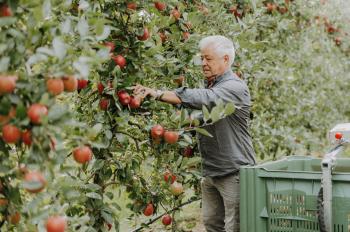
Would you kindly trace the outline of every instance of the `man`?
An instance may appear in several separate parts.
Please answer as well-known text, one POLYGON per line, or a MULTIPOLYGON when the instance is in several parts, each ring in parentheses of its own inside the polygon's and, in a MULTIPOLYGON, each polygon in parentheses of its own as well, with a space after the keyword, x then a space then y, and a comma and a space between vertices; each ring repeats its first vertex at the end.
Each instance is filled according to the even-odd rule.
POLYGON ((142 97, 151 96, 161 101, 173 104, 181 104, 185 107, 196 109, 202 109, 203 104, 210 109, 215 106, 215 102, 220 98, 225 102, 233 102, 236 106, 236 111, 232 114, 204 128, 214 137, 198 135, 200 152, 202 156, 203 178, 201 183, 202 187, 203 217, 204 224, 208 232, 239 232, 239 169, 241 165, 255 164, 255 155, 252 144, 250 135, 248 131, 248 124, 250 113, 250 96, 248 88, 244 81, 240 79, 232 72, 231 67, 233 63, 235 54, 234 47, 232 41, 223 36, 210 36, 201 40, 199 44, 201 54, 203 74, 206 78, 207 88, 203 89, 192 89, 184 87, 171 91, 164 91, 156 90, 139 85, 134 87, 134 94, 142 97))

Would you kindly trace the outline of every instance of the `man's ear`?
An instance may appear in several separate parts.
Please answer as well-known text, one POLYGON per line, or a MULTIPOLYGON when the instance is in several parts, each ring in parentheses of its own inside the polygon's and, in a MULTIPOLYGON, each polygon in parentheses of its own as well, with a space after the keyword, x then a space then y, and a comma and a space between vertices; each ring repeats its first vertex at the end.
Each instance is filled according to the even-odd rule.
POLYGON ((225 63, 229 63, 229 56, 228 55, 224 55, 224 59, 225 63))

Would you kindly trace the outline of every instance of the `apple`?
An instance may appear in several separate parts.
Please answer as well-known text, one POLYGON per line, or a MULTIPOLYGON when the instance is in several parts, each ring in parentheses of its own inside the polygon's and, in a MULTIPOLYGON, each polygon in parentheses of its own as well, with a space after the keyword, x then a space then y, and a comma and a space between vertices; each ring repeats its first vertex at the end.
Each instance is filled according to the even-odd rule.
POLYGON ((5 94, 12 93, 14 91, 16 86, 17 76, 0 75, 0 96, 1 94, 5 94))
POLYGON ((137 4, 134 2, 129 2, 131 3, 127 3, 127 8, 130 10, 136 10, 137 8, 137 4))
POLYGON ((170 225, 172 223, 172 219, 170 215, 168 214, 167 214, 162 217, 162 221, 163 225, 170 225))
POLYGON ((185 157, 189 157, 188 158, 193 156, 193 152, 194 153, 192 148, 188 146, 189 147, 184 148, 183 152, 183 156, 185 157))
POLYGON ((171 11, 171 15, 177 20, 181 17, 181 13, 176 9, 174 9, 171 11))
POLYGON ((38 184, 34 187, 28 188, 25 189, 29 192, 32 193, 37 193, 41 191, 45 188, 46 184, 46 180, 45 179, 41 172, 37 171, 28 171, 25 175, 24 179, 25 181, 25 182, 29 183, 38 184))
POLYGON ((267 11, 271 13, 272 12, 276 10, 277 8, 276 4, 272 3, 267 3, 266 5, 267 11))
POLYGON ((143 41, 147 40, 150 36, 150 34, 148 28, 145 27, 143 33, 143 35, 142 36, 138 36, 138 39, 142 41, 143 41))
POLYGON ((340 46, 342 42, 342 38, 340 37, 336 37, 334 40, 337 46, 340 46))
POLYGON ((164 32, 160 32, 158 33, 160 38, 162 42, 162 43, 166 42, 166 41, 168 38, 164 32))
POLYGON ((143 213, 145 216, 149 216, 153 215, 154 211, 154 207, 152 203, 148 203, 146 207, 143 212, 143 213))
POLYGON ((338 132, 336 133, 335 134, 335 138, 338 140, 342 139, 343 135, 342 133, 338 132))
POLYGON ((120 104, 121 102, 121 105, 125 106, 129 104, 131 99, 130 95, 124 90, 120 90, 120 92, 119 90, 117 94, 120 104))
POLYGON ((32 123, 36 124, 40 124, 41 122, 42 117, 48 114, 48 110, 46 106, 38 103, 35 103, 30 106, 27 111, 27 115, 32 123))
POLYGON ((11 8, 6 4, 2 4, 0 8, 0 16, 3 17, 11 17, 13 14, 11 8))
POLYGON ((50 216, 46 222, 46 228, 47 232, 65 232, 67 227, 67 222, 65 218, 66 217, 58 216, 50 216))
POLYGON ((127 63, 125 58, 121 55, 116 55, 118 56, 112 56, 112 59, 115 63, 117 65, 121 68, 119 69, 123 69, 126 65, 126 63, 127 63))
POLYGON ((88 84, 88 80, 84 79, 78 79, 78 90, 86 88, 88 84))
POLYGON ((175 144, 178 140, 179 138, 179 134, 177 132, 173 131, 167 131, 165 132, 164 133, 164 139, 167 143, 171 144, 175 144))
POLYGON ((330 25, 328 25, 327 28, 328 33, 332 34, 333 33, 337 30, 336 29, 334 26, 330 25))
POLYGON ((30 130, 26 130, 22 132, 21 136, 22 140, 25 145, 30 146, 32 143, 32 135, 30 130))
POLYGON ((90 161, 92 159, 93 153, 90 147, 85 145, 83 146, 81 146, 74 149, 73 152, 74 160, 75 158, 76 162, 83 164, 90 161))
POLYGON ((160 125, 156 125, 152 127, 151 130, 151 134, 152 138, 157 139, 163 137, 165 131, 163 127, 160 125))
POLYGON ((73 76, 66 76, 62 78, 64 85, 64 87, 65 91, 70 92, 74 92, 78 87, 78 83, 77 79, 73 76))
POLYGON ((230 13, 234 14, 234 16, 238 18, 242 18, 242 14, 238 11, 237 6, 234 6, 230 8, 229 11, 230 13))
POLYGON ((107 110, 110 103, 110 100, 107 98, 102 98, 99 103, 100 109, 103 110, 107 110))
POLYGON ((110 52, 113 52, 115 48, 115 44, 112 42, 105 42, 104 45, 105 46, 109 48, 110 52))
POLYGON ((9 124, 4 126, 3 126, 2 130, 2 134, 3 140, 7 143, 16 143, 20 140, 21 136, 21 131, 15 126, 9 124))
POLYGON ((101 93, 101 96, 103 92, 105 87, 104 86, 101 82, 99 84, 98 82, 97 88, 100 95, 101 93))
POLYGON ((165 181, 168 183, 169 181, 170 178, 170 182, 172 185, 175 181, 177 177, 175 176, 177 175, 173 175, 168 169, 164 174, 164 176, 163 176, 165 181))
POLYGON ((64 82, 61 80, 63 79, 51 78, 46 81, 46 85, 48 92, 52 94, 53 95, 58 95, 64 91, 64 82))
POLYGON ((111 223, 107 223, 108 231, 110 231, 112 227, 112 224, 111 223))
POLYGON ((166 4, 162 2, 158 1, 157 1, 154 3, 155 7, 159 10, 157 11, 161 11, 165 10, 166 6, 166 4))
POLYGON ((9 221, 13 224, 18 224, 21 218, 21 216, 19 212, 15 212, 14 214, 9 216, 9 221))
POLYGON ((141 99, 139 97, 131 96, 130 100, 129 105, 131 109, 136 109, 140 107, 141 103, 141 99))
POLYGON ((190 35, 190 33, 186 31, 184 32, 183 33, 183 39, 185 40, 189 39, 190 35))
POLYGON ((178 196, 184 192, 184 190, 182 184, 175 181, 175 182, 170 185, 170 189, 171 193, 175 196, 178 196))
POLYGON ((8 200, 4 198, 0 198, 0 207, 7 206, 8 204, 8 200))

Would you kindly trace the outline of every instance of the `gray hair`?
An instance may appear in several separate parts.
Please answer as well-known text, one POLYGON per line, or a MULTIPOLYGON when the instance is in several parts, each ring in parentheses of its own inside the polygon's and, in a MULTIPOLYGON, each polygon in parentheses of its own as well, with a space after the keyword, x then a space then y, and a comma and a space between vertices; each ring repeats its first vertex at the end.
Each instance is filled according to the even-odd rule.
POLYGON ((199 48, 200 50, 204 49, 208 47, 213 47, 214 51, 215 49, 216 54, 224 56, 224 55, 228 55, 229 57, 229 61, 230 67, 233 63, 235 58, 235 49, 232 41, 226 37, 218 35, 213 35, 215 36, 209 36, 204 38, 200 40, 199 44, 199 48))

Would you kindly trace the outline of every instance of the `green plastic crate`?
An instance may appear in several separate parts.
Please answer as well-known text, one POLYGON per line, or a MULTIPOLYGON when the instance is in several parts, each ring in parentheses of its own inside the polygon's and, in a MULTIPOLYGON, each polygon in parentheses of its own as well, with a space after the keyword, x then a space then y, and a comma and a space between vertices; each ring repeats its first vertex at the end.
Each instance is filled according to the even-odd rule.
MULTIPOLYGON (((317 216, 317 196, 321 186, 321 159, 305 156, 291 156, 280 160, 255 166, 242 167, 240 170, 241 195, 240 208, 240 232, 320 232, 317 216)), ((340 158, 336 160, 336 166, 332 176, 333 184, 333 196, 332 200, 333 208, 333 232, 350 232, 350 159, 340 158)))

